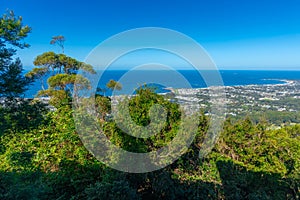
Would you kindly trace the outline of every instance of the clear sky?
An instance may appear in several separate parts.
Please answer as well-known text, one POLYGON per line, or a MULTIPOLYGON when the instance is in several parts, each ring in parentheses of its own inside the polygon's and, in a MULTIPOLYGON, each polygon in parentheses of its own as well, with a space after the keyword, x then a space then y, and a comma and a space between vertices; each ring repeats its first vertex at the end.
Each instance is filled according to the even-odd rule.
POLYGON ((0 0, 0 12, 4 13, 8 8, 14 10, 15 14, 23 17, 24 23, 32 27, 32 32, 26 40, 32 47, 18 53, 26 67, 32 66, 32 61, 37 55, 50 50, 59 51, 59 48, 49 44, 52 36, 57 35, 64 35, 67 40, 65 44, 65 53, 80 60, 84 60, 88 53, 102 41, 113 35, 126 30, 141 27, 161 27, 173 29, 191 37, 201 44, 209 53, 219 68, 224 69, 300 69, 300 1, 294 0, 192 0, 83 0, 0 0))

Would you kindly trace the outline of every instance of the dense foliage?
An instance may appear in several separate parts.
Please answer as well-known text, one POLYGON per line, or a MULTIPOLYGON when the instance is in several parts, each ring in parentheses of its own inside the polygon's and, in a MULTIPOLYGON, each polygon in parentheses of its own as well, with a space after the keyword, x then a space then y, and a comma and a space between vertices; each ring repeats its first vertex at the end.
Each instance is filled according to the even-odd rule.
POLYGON ((29 46, 27 43, 23 42, 23 40, 28 34, 32 30, 27 26, 22 25, 22 17, 16 17, 12 11, 7 14, 4 14, 0 19, 0 97, 3 97, 7 100, 16 97, 20 97, 26 90, 30 80, 23 76, 22 75, 22 70, 23 70, 21 62, 19 58, 14 59, 17 49, 15 48, 25 48, 29 46))
MULTIPOLYGON (((167 168, 154 172, 143 174, 134 174, 122 173, 108 168, 93 157, 84 147, 75 129, 72 117, 73 110, 68 106, 63 106, 58 109, 48 113, 46 122, 31 130, 14 132, 8 129, 1 139, 0 167, 1 171, 0 193, 2 199, 122 199, 242 199, 299 199, 300 179, 300 152, 299 125, 284 128, 277 130, 269 130, 267 124, 254 124, 248 119, 233 123, 227 120, 220 138, 212 153, 208 157, 201 160, 197 157, 207 128, 209 119, 205 115, 201 115, 198 134, 189 150, 183 157, 167 168)), ((147 151, 153 149, 159 144, 164 144, 173 136, 172 127, 164 130, 154 138, 146 140, 138 140, 126 135, 116 127, 114 122, 99 120, 105 125, 111 140, 125 149, 132 151, 147 151)), ((172 122, 172 116, 179 111, 174 103, 173 105, 150 91, 143 91, 130 101, 131 114, 133 119, 139 123, 147 123, 148 116, 134 111, 139 107, 146 111, 152 103, 146 100, 149 95, 155 100, 168 105, 169 123, 174 124, 176 120, 172 122)))
MULTIPOLYGON (((48 89, 42 90, 41 95, 47 95, 51 97, 51 102, 56 108, 50 111, 40 103, 29 101, 1 105, 0 111, 0 199, 179 199, 300 199, 300 125, 288 126, 276 130, 271 128, 267 122, 254 123, 248 118, 237 121, 227 120, 224 124, 223 130, 219 139, 213 150, 207 157, 200 159, 198 155, 209 126, 209 117, 201 113, 196 137, 187 152, 173 164, 163 169, 149 173, 139 174, 123 173, 109 168, 95 159, 93 155, 87 151, 76 131, 73 117, 74 111, 70 104, 72 97, 70 88, 74 87, 75 72, 80 68, 93 73, 92 67, 62 54, 57 54, 53 52, 47 52, 37 57, 35 63, 38 67, 26 76, 38 79, 47 73, 54 72, 48 80, 48 89)), ((154 105, 158 104, 164 107, 166 111, 166 117, 161 112, 154 116, 154 120, 167 119, 159 133, 149 138, 135 138, 124 133, 111 118, 111 98, 97 94, 95 98, 95 109, 98 119, 97 123, 103 128, 108 138, 115 144, 129 151, 136 152, 146 152, 155 150, 169 143, 177 133, 181 115, 178 104, 167 101, 161 96, 146 88, 141 88, 137 94, 126 102, 129 106, 129 116, 133 122, 141 126, 147 126, 151 122, 149 113, 154 105)), ((29 28, 22 29, 21 21, 13 17, 3 17, 1 22, 0 43, 1 53, 5 52, 4 42, 11 40, 11 45, 22 46, 18 38, 26 37, 29 28)), ((121 85, 114 81, 110 81, 106 87, 120 89, 121 85)), ((83 76, 80 82, 83 87, 89 87, 87 80, 83 76)), ((7 61, 5 55, 1 54, 1 61, 9 63, 4 67, 12 64, 9 58, 7 61)), ((19 88, 15 88, 18 94, 24 90, 22 84, 19 88)), ((86 99, 87 104, 91 99, 86 99)))
POLYGON ((66 104, 70 104, 71 100, 72 93, 75 87, 81 89, 90 89, 90 84, 89 80, 81 75, 76 75, 78 70, 82 70, 88 73, 94 74, 95 72, 91 65, 79 61, 64 54, 57 54, 53 52, 46 52, 36 57, 33 64, 39 67, 33 68, 28 74, 27 72, 26 77, 37 80, 41 80, 42 89, 44 90, 39 91, 38 96, 43 97, 41 96, 51 97, 50 101, 49 103, 57 108, 66 104), (49 77, 47 81, 48 87, 46 90, 43 81, 45 75, 48 75, 49 77))

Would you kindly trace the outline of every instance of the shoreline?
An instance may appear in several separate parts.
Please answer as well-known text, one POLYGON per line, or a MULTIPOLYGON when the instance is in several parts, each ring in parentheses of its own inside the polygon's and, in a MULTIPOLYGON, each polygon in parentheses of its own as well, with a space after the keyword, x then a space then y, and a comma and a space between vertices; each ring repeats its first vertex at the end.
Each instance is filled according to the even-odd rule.
MULTIPOLYGON (((300 85, 300 79, 298 80, 280 79, 265 79, 268 80, 275 80, 280 81, 283 83, 265 84, 258 84, 240 85, 236 85, 224 86, 226 85, 220 86, 211 86, 207 87, 191 88, 173 88, 171 87, 163 88, 164 90, 168 90, 174 93, 176 89, 177 90, 206 90, 211 88, 215 88, 224 87, 226 90, 226 88, 243 87, 260 87, 277 86, 287 86, 292 85, 298 82, 299 82, 300 85)), ((157 93, 160 94, 167 94, 165 93, 157 93)))
MULTIPOLYGON (((281 79, 264 79, 267 80, 274 80, 279 81, 282 83, 277 83, 271 84, 273 83, 261 84, 257 84, 239 85, 231 85, 215 86, 191 88, 175 88, 171 87, 161 88, 161 89, 169 91, 170 92, 157 92, 157 94, 164 95, 171 93, 175 93, 176 91, 174 90, 181 90, 179 91, 186 90, 194 90, 192 91, 206 90, 211 88, 215 88, 224 87, 224 89, 228 88, 243 87, 247 88, 248 87, 260 87, 287 86, 292 85, 298 82, 300 85, 300 78, 299 80, 281 79)), ((49 97, 31 97, 25 96, 22 98, 27 99, 32 99, 49 100, 49 97)), ((122 96, 126 95, 127 96, 131 96, 134 94, 121 94, 122 96)), ((106 95, 109 97, 115 96, 117 95, 106 95)))

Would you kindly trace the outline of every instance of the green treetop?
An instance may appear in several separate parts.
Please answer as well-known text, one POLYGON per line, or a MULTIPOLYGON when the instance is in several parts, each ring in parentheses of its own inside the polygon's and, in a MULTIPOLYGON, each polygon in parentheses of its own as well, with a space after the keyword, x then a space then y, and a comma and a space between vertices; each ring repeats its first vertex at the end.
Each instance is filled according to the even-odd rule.
POLYGON ((34 65, 38 67, 34 69, 25 76, 40 80, 42 85, 43 90, 38 92, 38 96, 47 96, 51 97, 50 103, 55 106, 58 107, 65 103, 69 104, 71 97, 71 93, 74 87, 81 89, 90 89, 90 81, 81 75, 76 75, 78 70, 82 70, 88 73, 94 74, 96 73, 92 66, 83 62, 77 60, 64 54, 57 54, 53 52, 46 52, 36 57, 34 61, 34 65), (47 81, 48 85, 48 89, 45 89, 43 83, 43 79, 46 74, 50 75, 47 81))
POLYGON ((55 44, 59 46, 61 49, 62 47, 62 53, 64 53, 64 44, 65 40, 66 40, 64 36, 60 35, 56 36, 53 36, 51 42, 50 40, 50 44, 55 45, 55 44))

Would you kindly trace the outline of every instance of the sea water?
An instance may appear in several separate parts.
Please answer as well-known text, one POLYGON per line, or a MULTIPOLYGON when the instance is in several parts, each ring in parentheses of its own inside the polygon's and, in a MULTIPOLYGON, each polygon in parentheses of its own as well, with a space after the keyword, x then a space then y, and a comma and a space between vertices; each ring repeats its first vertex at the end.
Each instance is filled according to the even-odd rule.
MULTIPOLYGON (((126 75, 130 72, 126 70, 109 70, 102 73, 97 73, 102 75, 98 79, 97 86, 101 88, 106 88, 106 83, 112 79, 117 81, 122 80, 122 84, 123 88, 120 92, 126 94, 131 94, 135 92, 131 88, 138 88, 147 83, 150 87, 154 88, 156 92, 161 93, 168 92, 167 88, 181 88, 186 87, 186 84, 183 84, 182 80, 174 79, 174 74, 178 74, 184 78, 189 84, 191 88, 203 88, 207 87, 206 82, 198 71, 190 70, 179 70, 175 72, 174 71, 160 70, 162 71, 149 70, 142 71, 135 70, 131 75, 129 79, 126 75), (164 84, 160 84, 160 81, 148 82, 142 80, 152 80, 157 80, 162 79, 164 84)), ((248 70, 220 70, 219 73, 222 80, 224 86, 247 85, 279 84, 284 83, 284 80, 300 80, 300 71, 270 71, 248 70)), ((25 97, 30 98, 34 97, 38 91, 42 89, 40 81, 37 81, 31 85, 25 95, 25 97)), ((110 95, 113 93, 109 90, 105 91, 105 95, 110 95)), ((211 79, 215 78, 212 75, 211 79)), ((48 81, 44 81, 45 83, 48 81)))

